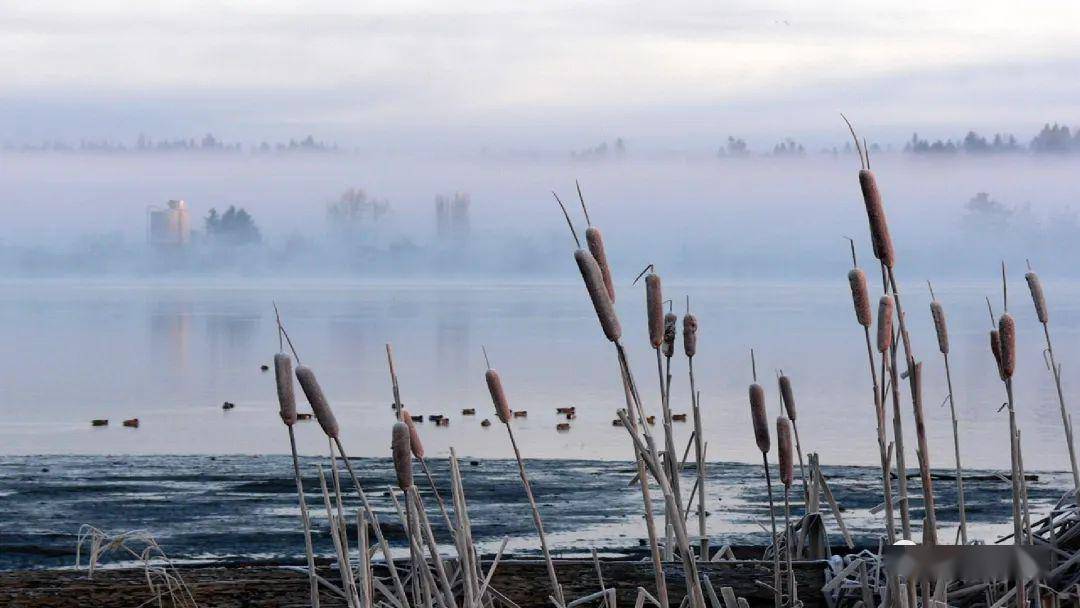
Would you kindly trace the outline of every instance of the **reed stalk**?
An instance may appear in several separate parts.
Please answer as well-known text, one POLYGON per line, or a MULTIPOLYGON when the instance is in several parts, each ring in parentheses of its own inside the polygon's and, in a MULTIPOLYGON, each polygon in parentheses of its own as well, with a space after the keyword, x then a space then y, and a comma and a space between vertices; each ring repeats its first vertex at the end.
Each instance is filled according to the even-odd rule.
POLYGON ((943 306, 935 297, 932 286, 928 282, 931 298, 930 308, 939 347, 943 360, 946 379, 953 435, 957 490, 958 496, 959 530, 961 545, 968 545, 965 494, 963 480, 963 469, 961 461, 958 424, 949 358, 950 351, 946 316, 943 306))
POLYGON ((786 570, 788 578, 788 605, 793 606, 797 604, 797 587, 792 565, 792 548, 793 544, 791 520, 790 491, 793 479, 792 428, 795 425, 780 415, 776 420, 777 430, 777 448, 780 479, 784 487, 785 541, 785 550, 786 570))
POLYGON ((1065 434, 1073 481, 1076 504, 1080 505, 1080 472, 1075 451, 1074 438, 1065 403, 1061 380, 1061 367, 1057 364, 1048 327, 1048 311, 1041 282, 1038 275, 1030 270, 1025 274, 1036 312, 1038 320, 1043 327, 1047 353, 1058 399, 1062 421, 1062 427, 1065 434))
POLYGON ((922 401, 922 362, 917 362, 914 367, 911 381, 913 396, 913 406, 918 448, 917 453, 920 470, 920 478, 922 486, 924 510, 923 544, 933 545, 937 543, 935 499, 932 478, 929 464, 930 460, 922 401))
POLYGON ((507 431, 517 464, 521 481, 531 508, 533 518, 540 542, 554 596, 560 607, 565 605, 565 601, 562 588, 558 580, 548 547, 542 521, 537 504, 534 497, 524 463, 510 424, 510 407, 500 378, 497 372, 491 368, 488 361, 488 368, 485 374, 485 378, 496 412, 507 431))
MULTIPOLYGON (((897 370, 897 350, 893 322, 893 309, 895 301, 887 295, 879 299, 878 330, 878 350, 881 354, 883 377, 888 374, 889 381, 888 385, 891 389, 893 412, 894 452, 898 477, 898 484, 900 504, 901 532, 903 540, 911 540, 907 476, 903 443, 903 429, 899 396, 899 374, 897 370)), ((883 387, 883 393, 888 392, 888 387, 883 387)))
POLYGON ((796 418, 797 412, 793 394, 793 390, 790 378, 782 374, 778 378, 778 384, 781 397, 787 416, 791 423, 792 428, 794 432, 796 452, 798 457, 799 467, 803 488, 804 511, 808 513, 806 509, 809 499, 809 487, 806 474, 796 418))
POLYGON ((883 388, 879 386, 870 334, 872 317, 868 291, 866 275, 857 265, 853 240, 851 245, 853 269, 847 274, 852 294, 853 304, 857 322, 863 327, 869 370, 872 382, 874 408, 875 412, 877 437, 881 470, 883 497, 885 502, 886 536, 890 545, 895 543, 895 526, 892 499, 891 469, 888 456, 883 388))
MULTIPOLYGON (((280 352, 274 355, 275 377, 279 402, 280 416, 288 431, 293 470, 300 510, 300 517, 304 533, 305 555, 307 560, 311 602, 312 608, 320 608, 319 585, 314 559, 310 520, 300 470, 294 428, 296 417, 295 395, 293 381, 292 362, 288 355, 280 352)), ((281 335, 280 317, 278 317, 279 333, 279 343, 281 335)))
POLYGON ((773 577, 774 599, 775 608, 779 608, 782 604, 782 594, 780 574, 780 560, 778 538, 771 475, 767 456, 770 449, 770 440, 765 402, 765 395, 763 387, 756 382, 756 370, 754 381, 749 388, 749 399, 752 423, 756 444, 762 455, 768 495, 770 520, 771 524, 774 559, 773 577))

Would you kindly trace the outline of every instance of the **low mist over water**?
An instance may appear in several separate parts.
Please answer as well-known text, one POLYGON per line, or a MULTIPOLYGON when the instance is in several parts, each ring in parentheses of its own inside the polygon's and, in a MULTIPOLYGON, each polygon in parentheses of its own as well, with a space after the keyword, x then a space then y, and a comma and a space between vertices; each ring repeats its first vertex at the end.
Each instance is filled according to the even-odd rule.
MULTIPOLYGON (((287 154, 211 153, 4 153, 0 171, 6 215, 0 230, 0 273, 9 276, 123 277, 160 278, 195 276, 302 277, 475 277, 564 279, 572 240, 550 192, 558 191, 580 226, 584 222, 573 184, 579 178, 594 222, 602 227, 619 276, 628 280, 647 263, 656 263, 666 277, 775 278, 835 277, 850 264, 843 235, 855 237, 866 258, 866 218, 856 179, 857 158, 844 152, 719 158, 707 151, 691 154, 636 154, 631 151, 586 157, 492 155, 453 159, 430 156, 370 156, 326 151, 287 154), (179 251, 147 246, 148 210, 174 198, 186 201, 190 217, 191 244, 179 251), (208 232, 206 220, 212 209, 220 216, 232 206, 250 215, 252 233, 208 232), (435 198, 457 195, 468 201, 462 227, 449 231, 439 229, 435 198)), ((989 279, 1002 258, 1018 269, 1028 257, 1042 273, 1075 276, 1080 227, 1074 203, 1080 193, 1074 178, 1080 161, 1069 156, 1016 154, 959 155, 880 152, 872 158, 889 214, 902 276, 915 280, 953 278, 989 279)))

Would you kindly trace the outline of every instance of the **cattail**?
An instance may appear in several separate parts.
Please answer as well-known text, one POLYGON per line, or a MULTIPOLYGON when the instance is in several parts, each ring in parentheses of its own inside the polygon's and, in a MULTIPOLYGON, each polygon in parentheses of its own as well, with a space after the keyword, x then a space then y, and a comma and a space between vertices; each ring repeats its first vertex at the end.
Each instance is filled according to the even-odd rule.
POLYGON ((793 479, 793 458, 792 435, 790 422, 782 416, 778 416, 776 420, 777 434, 777 441, 780 476, 782 483, 787 487, 791 486, 793 479))
POLYGON ((660 277, 651 271, 645 278, 647 316, 650 341, 653 348, 658 348, 662 345, 664 336, 664 318, 662 293, 660 277))
POLYGON ((615 312, 612 299, 605 284, 602 271, 593 255, 582 249, 575 250, 574 256, 605 336, 612 342, 618 341, 621 337, 621 326, 615 312))
POLYGON ((892 298, 888 296, 882 296, 879 301, 878 317, 877 348, 880 353, 885 353, 892 347, 893 333, 893 308, 894 304, 892 298))
POLYGON ((892 269, 894 261, 894 251, 881 196, 876 183, 873 173, 865 169, 859 171, 859 180, 868 217, 874 256, 888 268, 892 269))
POLYGON ((406 491, 413 485, 412 468, 411 438, 409 429, 406 423, 400 421, 393 424, 391 449, 398 485, 402 491, 406 491))
POLYGON ((601 273, 610 301, 614 303, 616 299, 616 294, 608 260, 607 258, 602 235, 599 229, 594 227, 589 227, 586 231, 586 240, 589 251, 596 261, 601 273))
POLYGON ((1015 322, 1012 316, 1007 312, 1002 314, 999 320, 999 328, 1001 371, 1005 378, 1012 378, 1015 369, 1016 359, 1016 335, 1015 322))
POLYGON ((673 313, 669 312, 664 317, 663 353, 665 357, 672 357, 674 353, 677 323, 677 316, 673 313))
POLYGON ((990 330, 990 347, 996 363, 1000 378, 1004 381, 1006 378, 1002 365, 1001 352, 1001 344, 998 330, 990 330))
POLYGON ((856 318, 859 324, 868 328, 871 324, 871 308, 870 308, 866 274, 860 268, 853 268, 848 274, 856 318))
POLYGON ((292 426, 296 422, 297 416, 293 380, 292 364, 291 359, 287 354, 277 353, 274 358, 275 377, 280 410, 280 416, 285 425, 292 426))
POLYGON ((507 424, 511 417, 511 411, 498 373, 492 369, 488 369, 485 375, 486 380, 497 415, 500 421, 507 424))
POLYGON ((949 341, 945 313, 943 307, 936 299, 930 302, 930 307, 940 352, 943 354, 949 354, 949 341))
POLYGON ((1048 323, 1048 312, 1040 280, 1037 274, 1032 271, 1028 271, 1025 275, 1034 304, 1039 322, 1043 324, 1048 323))
POLYGON ((696 343, 698 324, 696 317, 692 314, 688 313, 683 317, 683 330, 684 350, 687 357, 693 357, 696 353, 696 343))
POLYGON ((785 375, 781 375, 778 380, 781 397, 788 417, 793 423, 796 419, 796 410, 790 378, 785 375))
POLYGON ((309 367, 301 365, 296 368, 295 374, 318 422, 327 436, 335 439, 339 437, 339 427, 335 417, 313 372, 309 367))
POLYGON ((419 459, 424 459, 424 449, 418 431, 414 422, 407 409, 401 409, 401 420, 407 425, 410 435, 410 443, 413 456, 419 459))
POLYGON ((765 402, 765 395, 763 387, 756 383, 752 383, 749 388, 749 397, 752 420, 756 443, 760 451, 764 454, 768 453, 770 446, 770 439, 765 402))

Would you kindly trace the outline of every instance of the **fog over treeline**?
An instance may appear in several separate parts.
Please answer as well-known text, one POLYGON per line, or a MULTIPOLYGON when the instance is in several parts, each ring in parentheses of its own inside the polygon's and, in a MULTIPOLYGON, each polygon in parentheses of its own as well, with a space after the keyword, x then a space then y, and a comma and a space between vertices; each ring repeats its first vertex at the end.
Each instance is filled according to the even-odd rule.
MULTIPOLYGON (((580 179, 593 223, 603 229, 611 257, 627 282, 647 263, 655 263, 673 277, 815 278, 837 276, 851 266, 844 235, 856 238, 863 266, 871 266, 865 215, 856 177, 858 163, 852 154, 684 155, 636 155, 632 148, 623 153, 552 158, 478 156, 464 159, 346 154, 0 154, 0 173, 5 221, 0 226, 0 275, 7 277, 276 277, 434 278, 482 280, 571 278, 573 240, 550 192, 554 189, 567 204, 581 234, 586 227, 573 183, 580 179), (183 248, 148 245, 148 208, 164 206, 171 198, 187 201, 192 239, 183 248), (468 211, 451 220, 455 196, 468 211), (443 197, 448 214, 439 219, 436 197, 443 197)), ((944 277, 990 278, 1003 258, 1018 269, 1027 258, 1045 274, 1080 275, 1073 261, 1080 249, 1080 185, 1075 178, 1080 158, 1069 154, 903 154, 899 150, 871 155, 885 199, 902 270, 913 279, 944 277)))

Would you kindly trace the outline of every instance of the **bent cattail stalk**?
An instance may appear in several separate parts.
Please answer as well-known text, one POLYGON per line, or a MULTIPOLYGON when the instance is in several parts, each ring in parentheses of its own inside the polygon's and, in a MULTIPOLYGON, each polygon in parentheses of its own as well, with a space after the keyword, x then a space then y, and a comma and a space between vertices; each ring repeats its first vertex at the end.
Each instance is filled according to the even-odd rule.
POLYGON ((793 481, 794 471, 794 459, 791 426, 787 418, 780 416, 776 418, 778 457, 780 474, 780 481, 789 488, 793 481))
POLYGON ((279 405, 279 413, 284 424, 291 426, 296 423, 297 418, 291 357, 283 353, 276 353, 274 357, 275 376, 279 405))
POLYGON ((879 301, 878 316, 877 341, 877 348, 879 352, 883 354, 889 351, 892 346, 893 334, 893 299, 888 296, 882 296, 879 301))
POLYGON ((405 422, 396 422, 393 426, 391 448, 393 460, 398 486, 402 491, 406 491, 413 485, 412 464, 412 442, 409 428, 405 422))
POLYGON ((751 411, 751 415, 755 439, 758 449, 764 454, 768 453, 770 449, 770 439, 765 401, 765 395, 763 387, 760 384, 754 383, 749 386, 749 398, 751 411))
POLYGON ((888 268, 892 268, 894 263, 895 255, 881 196, 873 173, 867 169, 859 170, 858 177, 867 213, 874 256, 888 268))
POLYGON ((664 337, 664 319, 662 289, 660 277, 655 272, 651 272, 645 277, 647 317, 650 341, 652 348, 656 349, 662 345, 664 337))
POLYGON ((677 330, 677 316, 673 313, 669 312, 664 317, 663 355, 668 358, 673 357, 677 330))
POLYGON ((1005 378, 1012 378, 1015 369, 1016 359, 1016 335, 1015 322, 1012 316, 1006 312, 1000 316, 998 329, 1000 344, 1000 352, 1001 372, 1005 378))
POLYGON ((401 414, 402 420, 406 425, 409 431, 410 437, 410 445, 413 456, 418 459, 424 459, 424 449, 417 429, 414 422, 407 409, 402 409, 401 414))
POLYGON ((858 323, 864 327, 870 327, 872 319, 868 291, 866 274, 860 268, 853 268, 848 274, 849 282, 852 294, 854 309, 858 323))
POLYGON ((1048 324, 1048 312, 1043 291, 1039 277, 1035 272, 1029 270, 1025 275, 1036 311, 1038 320, 1042 324, 1048 324))
POLYGON ((295 375, 309 403, 318 422, 326 435, 333 439, 338 439, 340 430, 337 421, 313 372, 309 367, 302 365, 296 367, 295 375))
POLYGON ((488 369, 485 374, 486 382, 498 417, 501 423, 507 424, 511 417, 511 412, 505 392, 498 373, 492 369, 488 369))
POLYGON ((604 282, 603 273, 595 257, 590 253, 582 249, 575 250, 574 256, 603 331, 609 341, 616 342, 621 338, 621 326, 615 313, 613 301, 604 282))

